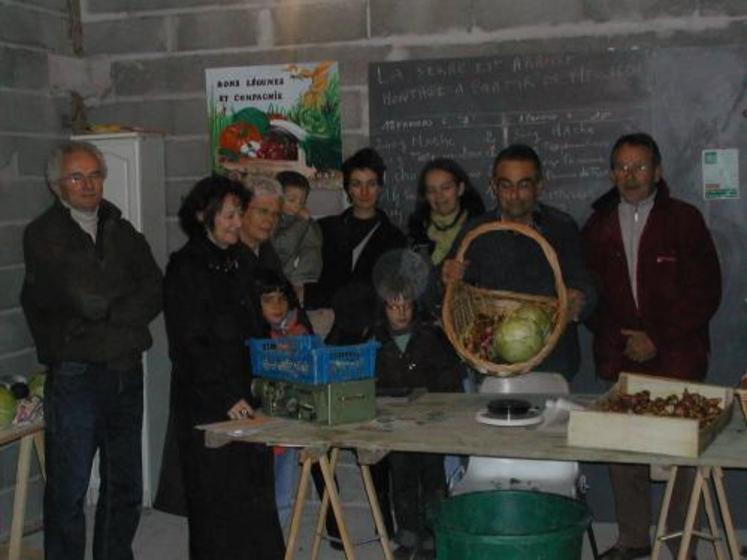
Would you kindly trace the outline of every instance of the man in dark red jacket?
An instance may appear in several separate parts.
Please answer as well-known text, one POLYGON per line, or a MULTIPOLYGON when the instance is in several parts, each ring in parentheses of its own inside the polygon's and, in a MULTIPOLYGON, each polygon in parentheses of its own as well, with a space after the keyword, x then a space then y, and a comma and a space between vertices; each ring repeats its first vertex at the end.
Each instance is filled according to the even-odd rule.
MULTIPOLYGON (((709 348, 708 325, 719 304, 721 295, 721 273, 715 246, 701 214, 695 207, 672 197, 662 176, 661 157, 657 143, 647 134, 638 133, 620 137, 613 148, 611 158, 611 177, 615 186, 593 204, 594 211, 583 231, 587 264, 599 282, 599 303, 589 323, 594 333, 594 354, 598 376, 614 382, 621 371, 632 371, 690 380, 701 380, 706 374, 709 348)), ((617 544, 601 556, 606 560, 629 560, 650 554, 649 534, 650 516, 649 474, 646 466, 611 465, 610 469, 620 535, 617 544)), ((670 521, 672 525, 684 519, 692 474, 686 471, 678 478, 670 521)))

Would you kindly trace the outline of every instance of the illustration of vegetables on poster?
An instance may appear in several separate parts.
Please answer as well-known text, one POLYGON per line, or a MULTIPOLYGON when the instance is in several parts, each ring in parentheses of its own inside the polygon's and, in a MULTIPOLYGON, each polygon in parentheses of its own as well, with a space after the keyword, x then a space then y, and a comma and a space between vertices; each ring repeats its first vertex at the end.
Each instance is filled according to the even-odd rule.
POLYGON ((310 180, 313 189, 342 189, 341 167, 342 155, 340 93, 338 63, 330 61, 323 62, 206 69, 206 82, 211 155, 214 171, 239 176, 255 173, 273 176, 279 171, 292 170, 303 174, 310 180))

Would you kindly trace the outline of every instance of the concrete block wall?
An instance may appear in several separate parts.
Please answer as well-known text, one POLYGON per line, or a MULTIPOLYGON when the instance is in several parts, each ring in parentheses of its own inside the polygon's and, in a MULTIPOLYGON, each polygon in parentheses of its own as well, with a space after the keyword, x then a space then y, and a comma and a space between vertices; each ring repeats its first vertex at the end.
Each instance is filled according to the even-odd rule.
MULTIPOLYGON (((55 142, 66 135, 67 93, 57 90, 50 80, 50 57, 72 57, 72 45, 69 35, 70 20, 66 0, 5 0, 0 3, 0 134, 0 377, 18 374, 30 374, 38 368, 30 334, 20 309, 18 299, 24 275, 21 241, 24 226, 52 201, 43 177, 47 153, 55 142)), ((15 480, 18 445, 14 444, 0 450, 0 540, 8 533, 15 480)), ((26 518, 31 525, 40 524, 43 483, 35 463, 26 518)))
MULTIPOLYGON (((167 215, 169 251, 175 250, 185 241, 174 220, 182 197, 194 182, 209 171, 204 69, 212 67, 275 64, 330 59, 340 61, 342 90, 344 155, 348 155, 368 142, 367 68, 370 61, 548 52, 601 50, 611 48, 742 43, 747 39, 747 3, 743 0, 513 0, 86 0, 82 12, 84 53, 89 63, 108 68, 108 82, 87 100, 91 122, 128 124, 160 129, 166 132, 167 215)), ((339 476, 344 485, 343 498, 350 507, 366 503, 351 459, 347 456, 339 476)), ((604 516, 611 503, 611 494, 602 487, 594 513, 604 516)))
POLYGON ((747 36, 747 3, 739 0, 570 0, 513 2, 505 0, 90 0, 82 4, 84 56, 109 68, 109 83, 87 101, 92 122, 114 122, 161 129, 167 133, 166 161, 169 250, 176 249, 185 241, 173 218, 182 196, 192 183, 209 170, 203 70, 212 67, 333 59, 341 62, 345 155, 366 144, 368 136, 367 66, 370 61, 566 50, 587 50, 617 47, 742 42, 747 36))

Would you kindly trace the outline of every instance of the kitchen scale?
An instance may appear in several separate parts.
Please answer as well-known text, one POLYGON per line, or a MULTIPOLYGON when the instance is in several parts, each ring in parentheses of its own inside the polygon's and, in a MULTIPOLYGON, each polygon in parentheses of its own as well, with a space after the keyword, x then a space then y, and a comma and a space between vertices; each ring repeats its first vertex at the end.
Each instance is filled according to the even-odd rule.
POLYGON ((523 399, 509 398, 499 398, 489 401, 486 408, 478 411, 475 418, 477 422, 489 425, 504 427, 523 427, 535 425, 541 423, 544 419, 542 412, 539 407, 533 405, 528 401, 523 399))

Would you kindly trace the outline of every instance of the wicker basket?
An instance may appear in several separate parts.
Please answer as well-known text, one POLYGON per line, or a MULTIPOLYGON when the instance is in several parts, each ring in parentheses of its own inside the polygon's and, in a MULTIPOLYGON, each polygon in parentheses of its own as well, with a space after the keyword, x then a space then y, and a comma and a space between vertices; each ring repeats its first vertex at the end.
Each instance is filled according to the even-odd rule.
POLYGON ((567 292, 556 253, 547 240, 531 227, 513 223, 496 221, 479 226, 467 233, 460 246, 456 259, 462 260, 472 241, 479 236, 489 232, 507 230, 527 236, 539 244, 554 274, 557 297, 540 296, 513 292, 482 289, 460 281, 449 283, 446 288, 442 312, 444 331, 458 354, 479 372, 495 376, 506 377, 526 373, 545 359, 556 345, 567 324, 567 292), (461 335, 476 319, 478 315, 497 316, 503 317, 525 303, 531 303, 545 308, 552 313, 554 327, 547 337, 543 348, 534 356, 526 362, 512 363, 496 363, 486 360, 470 351, 463 343, 461 335))

